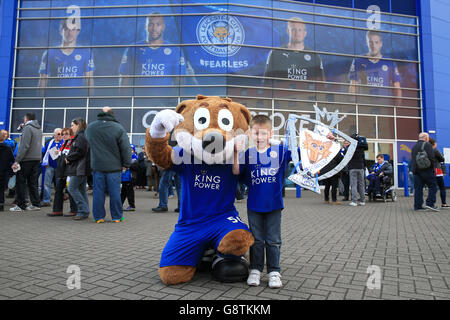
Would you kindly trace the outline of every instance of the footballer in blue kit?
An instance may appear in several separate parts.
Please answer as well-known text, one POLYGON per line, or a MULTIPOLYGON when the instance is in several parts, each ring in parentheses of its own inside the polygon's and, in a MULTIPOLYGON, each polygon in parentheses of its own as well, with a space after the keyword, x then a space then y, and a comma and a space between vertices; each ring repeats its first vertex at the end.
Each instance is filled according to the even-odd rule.
MULTIPOLYGON (((369 52, 366 58, 355 58, 352 63, 349 74, 350 84, 350 93, 358 93, 356 84, 361 84, 369 87, 359 87, 359 93, 362 93, 374 95, 391 96, 391 90, 384 87, 394 87, 394 95, 399 100, 402 94, 400 85, 401 77, 397 67, 394 61, 382 59, 381 49, 382 47, 382 41, 380 33, 375 31, 368 31, 366 36, 369 52)), ((397 106, 399 102, 397 101, 397 106)))
MULTIPOLYGON (((222 164, 210 165, 203 163, 195 165, 193 157, 190 164, 174 165, 170 168, 180 175, 181 183, 181 204, 178 222, 173 233, 163 251, 160 267, 175 265, 183 265, 196 266, 204 251, 209 247, 216 249, 224 236, 233 230, 240 229, 248 230, 247 226, 242 222, 234 205, 237 183, 237 176, 232 175, 232 164, 222 164), (201 239, 200 245, 198 239, 201 239)), ((183 149, 176 146, 173 150, 175 155, 183 157, 183 149)))
POLYGON ((164 17, 157 15, 160 14, 156 12, 149 15, 146 20, 146 29, 147 39, 137 43, 138 47, 131 47, 126 49, 122 57, 119 73, 121 77, 120 82, 121 87, 130 85, 130 78, 126 75, 135 75, 134 81, 134 85, 177 85, 180 79, 173 76, 186 74, 186 63, 179 47, 167 45, 170 44, 163 39, 165 27, 164 17))
MULTIPOLYGON (((70 21, 73 19, 63 19, 60 25, 60 33, 62 37, 62 43, 60 48, 50 49, 46 50, 42 57, 39 72, 40 75, 39 86, 42 90, 47 87, 71 87, 94 86, 93 73, 95 69, 93 55, 91 49, 87 48, 77 48, 77 38, 81 29, 79 19, 74 23, 70 21)), ((82 90, 71 89, 70 93, 59 91, 53 91, 52 95, 62 96, 71 95, 81 95, 82 90)))

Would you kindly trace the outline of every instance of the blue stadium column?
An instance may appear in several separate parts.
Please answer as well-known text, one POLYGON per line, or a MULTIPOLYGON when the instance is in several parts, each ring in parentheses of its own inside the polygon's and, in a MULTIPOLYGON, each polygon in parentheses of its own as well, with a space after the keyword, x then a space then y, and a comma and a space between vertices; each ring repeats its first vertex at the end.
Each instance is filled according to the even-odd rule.
MULTIPOLYGON (((450 68, 450 35, 447 30, 450 30, 450 22, 448 17, 450 12, 450 4, 448 1, 426 0, 417 0, 419 6, 420 18, 420 36, 422 82, 423 94, 423 117, 424 131, 429 132, 432 137, 436 138, 440 151, 443 152, 443 148, 450 148, 450 127, 447 122, 450 117, 450 110, 448 103, 450 100, 450 89, 448 85, 450 82, 450 75, 448 71, 450 68)), ((446 186, 450 186, 450 179, 448 175, 444 178, 446 186)))
POLYGON ((12 80, 14 57, 14 48, 15 40, 17 7, 18 1, 16 0, 4 0, 0 2, 1 27, 0 25, 0 129, 9 128, 10 106, 10 101, 12 80))

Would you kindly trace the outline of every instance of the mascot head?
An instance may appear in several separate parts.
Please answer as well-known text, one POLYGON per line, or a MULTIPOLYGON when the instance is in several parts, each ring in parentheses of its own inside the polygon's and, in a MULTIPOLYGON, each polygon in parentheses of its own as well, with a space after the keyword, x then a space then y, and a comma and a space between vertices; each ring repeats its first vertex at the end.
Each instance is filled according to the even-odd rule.
POLYGON ((229 98, 222 98, 215 96, 206 97, 199 94, 195 100, 187 100, 183 101, 176 107, 175 111, 179 113, 184 117, 184 121, 177 126, 174 131, 174 136, 179 146, 187 152, 191 152, 196 158, 201 160, 208 164, 218 164, 231 163, 233 155, 235 141, 240 140, 245 144, 246 134, 251 116, 249 110, 244 106, 238 103, 234 102, 229 98))

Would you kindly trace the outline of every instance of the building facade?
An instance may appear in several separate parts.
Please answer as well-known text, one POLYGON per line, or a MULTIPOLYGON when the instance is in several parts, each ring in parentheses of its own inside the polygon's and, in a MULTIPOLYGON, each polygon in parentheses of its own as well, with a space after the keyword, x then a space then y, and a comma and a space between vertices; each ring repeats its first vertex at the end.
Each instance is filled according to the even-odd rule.
POLYGON ((450 143, 450 127, 446 119, 450 116, 448 80, 450 38, 445 32, 449 26, 450 4, 437 0, 332 0, 290 1, 276 0, 235 1, 210 1, 207 5, 190 0, 41 0, 1 0, 0 102, 0 127, 8 129, 13 136, 18 134, 17 128, 26 112, 33 111, 41 123, 45 134, 51 135, 55 127, 69 126, 73 118, 81 116, 91 123, 103 105, 114 107, 116 116, 127 130, 133 143, 142 145, 145 131, 158 110, 174 107, 182 100, 194 97, 198 94, 227 96, 245 105, 255 114, 267 114, 272 118, 276 134, 281 137, 286 134, 286 122, 290 113, 314 116, 314 104, 345 117, 338 125, 338 129, 348 134, 357 133, 367 137, 370 146, 365 158, 373 161, 378 153, 387 154, 396 167, 395 183, 400 187, 403 183, 402 168, 420 131, 429 131, 437 140, 441 153, 450 143))

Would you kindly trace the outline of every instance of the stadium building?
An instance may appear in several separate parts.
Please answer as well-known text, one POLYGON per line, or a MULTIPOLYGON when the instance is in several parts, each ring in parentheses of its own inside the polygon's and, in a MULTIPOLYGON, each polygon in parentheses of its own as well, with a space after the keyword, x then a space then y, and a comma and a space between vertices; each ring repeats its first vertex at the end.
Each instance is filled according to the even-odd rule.
POLYGON ((420 131, 426 131, 438 141, 438 147, 450 163, 450 88, 450 37, 447 32, 450 28, 450 2, 441 0, 321 0, 299 1, 270 0, 238 1, 210 1, 206 4, 186 0, 0 0, 0 127, 9 130, 14 138, 18 136, 17 128, 26 112, 34 112, 42 125, 44 133, 49 137, 56 127, 68 127, 73 118, 81 116, 91 123, 104 105, 113 106, 116 116, 129 133, 130 140, 139 146, 156 112, 162 109, 175 106, 182 100, 194 97, 198 94, 227 96, 245 105, 254 113, 271 115, 277 136, 286 135, 286 122, 290 113, 315 117, 314 104, 345 117, 338 125, 338 129, 348 134, 357 133, 368 138, 369 149, 366 153, 367 161, 374 161, 377 153, 387 154, 395 165, 395 185, 403 186, 403 162, 409 159, 411 149, 420 131))

